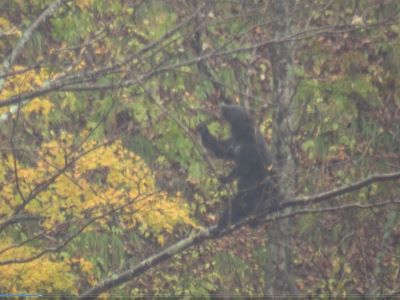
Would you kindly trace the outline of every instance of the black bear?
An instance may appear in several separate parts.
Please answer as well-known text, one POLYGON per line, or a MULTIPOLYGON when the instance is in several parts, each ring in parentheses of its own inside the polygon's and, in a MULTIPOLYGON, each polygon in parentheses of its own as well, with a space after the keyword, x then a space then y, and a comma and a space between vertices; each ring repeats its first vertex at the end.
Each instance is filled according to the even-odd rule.
POLYGON ((232 223, 235 223, 247 216, 275 208, 277 204, 279 192, 277 184, 277 180, 272 171, 272 158, 264 140, 261 134, 255 125, 253 119, 247 110, 240 106, 236 105, 226 105, 221 108, 223 118, 230 124, 231 138, 224 140, 219 140, 210 133, 206 125, 202 124, 198 127, 201 137, 203 145, 221 159, 231 160, 235 162, 235 166, 228 175, 220 178, 221 182, 228 183, 237 179, 237 192, 230 204, 223 212, 218 223, 218 228, 223 228, 232 223))

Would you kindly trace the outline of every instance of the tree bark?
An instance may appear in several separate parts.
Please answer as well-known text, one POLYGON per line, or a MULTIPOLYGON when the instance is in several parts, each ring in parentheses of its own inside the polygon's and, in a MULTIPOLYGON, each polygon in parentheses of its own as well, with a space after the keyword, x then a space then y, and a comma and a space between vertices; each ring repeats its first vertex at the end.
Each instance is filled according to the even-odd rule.
MULTIPOLYGON (((293 75, 292 41, 286 41, 279 43, 271 44, 268 48, 272 70, 273 96, 273 114, 272 127, 273 131, 272 144, 272 148, 275 158, 275 167, 280 175, 279 181, 282 192, 282 202, 289 197, 288 191, 292 191, 294 187, 295 164, 291 152, 291 132, 292 114, 293 110, 291 109, 295 86, 293 75)), ((267 254, 268 256, 265 275, 265 294, 269 296, 280 296, 297 295, 297 290, 292 269, 292 256, 290 242, 290 220, 276 220, 269 229, 267 235, 267 254)), ((274 0, 272 3, 272 12, 277 21, 274 26, 274 40, 283 40, 291 34, 292 18, 291 12, 295 9, 295 1, 291 0, 274 0)))

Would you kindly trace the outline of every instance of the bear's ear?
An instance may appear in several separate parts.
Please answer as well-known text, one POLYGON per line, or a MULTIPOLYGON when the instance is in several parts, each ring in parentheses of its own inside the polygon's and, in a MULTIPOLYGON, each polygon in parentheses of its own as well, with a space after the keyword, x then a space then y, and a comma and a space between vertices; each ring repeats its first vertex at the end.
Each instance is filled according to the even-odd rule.
POLYGON ((250 113, 245 108, 238 105, 223 105, 221 108, 221 114, 224 118, 227 121, 232 125, 239 123, 238 125, 247 124, 245 125, 252 124, 252 117, 250 113))

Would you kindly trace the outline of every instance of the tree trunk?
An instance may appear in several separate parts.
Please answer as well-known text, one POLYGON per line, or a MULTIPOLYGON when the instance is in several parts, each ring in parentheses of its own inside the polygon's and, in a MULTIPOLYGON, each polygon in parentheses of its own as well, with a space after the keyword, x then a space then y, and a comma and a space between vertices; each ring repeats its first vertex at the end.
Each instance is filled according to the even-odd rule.
MULTIPOLYGON (((293 110, 291 108, 293 96, 295 89, 293 74, 292 42, 273 43, 268 49, 272 68, 273 84, 273 114, 272 127, 273 131, 272 148, 275 158, 275 167, 280 175, 279 181, 282 194, 280 201, 284 201, 287 197, 289 192, 293 190, 294 184, 295 164, 290 150, 291 136, 291 127, 293 110)), ((271 296, 297 295, 297 290, 292 269, 292 258, 290 242, 290 221, 286 220, 281 220, 274 223, 268 230, 267 259, 265 285, 265 294, 271 296)), ((295 5, 295 1, 291 0, 274 0, 272 3, 272 10, 273 16, 277 21, 274 28, 274 40, 280 40, 290 36, 291 31, 292 15, 295 5)))

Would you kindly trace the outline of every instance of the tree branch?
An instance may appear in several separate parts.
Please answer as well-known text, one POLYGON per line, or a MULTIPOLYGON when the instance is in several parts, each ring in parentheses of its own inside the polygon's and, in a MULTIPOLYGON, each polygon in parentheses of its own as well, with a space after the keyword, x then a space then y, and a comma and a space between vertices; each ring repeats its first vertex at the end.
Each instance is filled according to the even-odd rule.
POLYGON ((173 245, 146 259, 134 267, 120 274, 115 274, 111 279, 107 279, 88 290, 79 296, 78 299, 92 299, 96 297, 100 294, 124 283, 136 277, 151 268, 170 258, 176 254, 186 249, 207 239, 214 237, 216 232, 216 226, 199 231, 199 233, 192 235, 179 241, 173 245))
POLYGON ((286 214, 282 214, 277 216, 267 216, 264 218, 257 220, 257 223, 265 223, 282 219, 286 219, 295 216, 299 215, 312 214, 317 214, 337 211, 341 210, 358 208, 359 209, 368 209, 382 207, 390 205, 400 205, 400 201, 396 201, 388 200, 390 201, 385 201, 377 203, 367 204, 356 203, 345 205, 336 206, 323 208, 309 209, 304 209, 291 212, 286 214))
MULTIPOLYGON (((131 205, 135 202, 143 200, 157 193, 157 192, 147 194, 143 195, 139 195, 131 199, 125 203, 101 214, 90 219, 84 224, 73 234, 69 236, 57 246, 51 248, 47 248, 29 257, 18 259, 17 258, 8 260, 0 261, 0 266, 12 264, 21 264, 33 261, 43 256, 48 253, 57 252, 63 248, 67 245, 78 236, 87 228, 96 221, 112 214, 131 205)), ((37 237, 42 235, 45 233, 40 233, 37 237)), ((23 245, 25 241, 20 244, 23 245)))
POLYGON ((315 204, 324 201, 347 193, 356 191, 373 183, 378 182, 388 181, 400 179, 400 172, 392 172, 394 173, 389 173, 372 175, 364 179, 345 186, 340 187, 329 191, 320 193, 316 195, 310 196, 301 197, 293 199, 281 204, 279 208, 281 210, 289 207, 293 207, 309 205, 315 204))
MULTIPOLYGON (((43 12, 32 24, 24 33, 11 53, 5 60, 3 63, 3 69, 1 73, 0 72, 0 77, 3 77, 9 70, 16 59, 21 53, 23 49, 26 44, 31 38, 34 32, 38 27, 41 23, 45 21, 47 17, 51 16, 55 12, 58 7, 62 5, 65 0, 56 0, 46 8, 43 12)), ((2 84, 0 81, 0 88, 2 84)))
MULTIPOLYGON (((114 73, 120 72, 131 60, 148 51, 148 47, 154 46, 154 42, 135 53, 131 58, 119 64, 98 70, 82 72, 52 81, 32 92, 28 92, 17 96, 13 96, 0 101, 0 108, 21 103, 34 98, 54 91, 67 90, 73 91, 101 90, 112 89, 130 86, 138 83, 137 80, 127 80, 116 83, 93 85, 76 85, 83 82, 96 81, 99 77, 114 73)), ((395 21, 387 21, 365 26, 330 26, 301 31, 280 39, 273 39, 261 42, 254 45, 228 50, 216 51, 212 51, 206 54, 173 64, 164 66, 141 74, 135 74, 142 79, 148 79, 155 75, 177 69, 186 66, 197 64, 201 61, 207 60, 212 58, 241 53, 265 47, 272 44, 308 39, 323 34, 342 34, 361 29, 369 29, 381 26, 395 23, 395 21)), ((172 35, 172 31, 170 31, 163 36, 160 40, 156 40, 157 44, 166 39, 172 35)), ((172 30, 175 32, 182 24, 180 24, 172 30)), ((191 19, 189 18, 182 23, 186 24, 191 19)))
MULTIPOLYGON (((222 230, 220 230, 215 226, 205 229, 203 229, 199 232, 181 240, 156 254, 151 256, 140 263, 124 272, 118 274, 114 274, 111 278, 103 281, 81 294, 77 299, 92 299, 107 291, 124 283, 140 275, 146 271, 156 266, 184 250, 205 240, 211 239, 223 236, 231 232, 236 230, 254 220, 254 216, 245 218, 245 219, 222 230)), ((324 201, 340 195, 358 190, 373 183, 400 179, 400 172, 374 175, 350 185, 312 196, 299 198, 286 202, 278 208, 281 212, 284 208, 296 206, 309 205, 324 201)), ((400 204, 400 201, 388 201, 380 203, 364 205, 359 203, 336 207, 326 208, 315 210, 303 210, 289 214, 266 219, 266 222, 274 221, 278 218, 287 218, 297 214, 315 213, 320 212, 325 212, 342 209, 355 208, 366 208, 379 207, 392 204, 400 204)), ((267 217, 271 212, 264 212, 267 217)))

